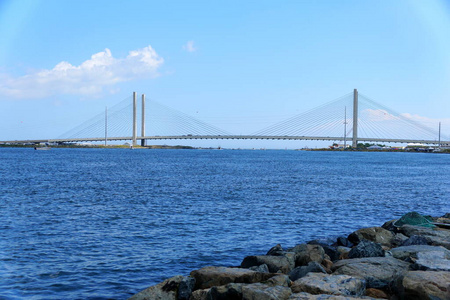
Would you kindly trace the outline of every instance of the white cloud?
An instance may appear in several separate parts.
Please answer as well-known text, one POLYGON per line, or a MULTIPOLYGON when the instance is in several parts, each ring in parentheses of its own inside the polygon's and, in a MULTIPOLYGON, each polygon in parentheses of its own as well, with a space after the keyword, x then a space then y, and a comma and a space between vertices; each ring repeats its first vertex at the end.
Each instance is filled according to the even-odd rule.
POLYGON ((6 74, 0 74, 0 94, 10 97, 17 98, 41 98, 56 95, 66 94, 79 95, 97 95, 102 92, 104 87, 110 87, 113 91, 116 84, 122 82, 145 78, 153 78, 158 76, 158 68, 163 64, 163 60, 150 45, 141 49, 130 51, 128 55, 124 58, 114 58, 108 48, 103 51, 92 55, 91 58, 85 61, 78 66, 75 66, 65 61, 60 62, 51 70, 46 69, 24 75, 20 77, 13 77, 6 74))
POLYGON ((183 49, 187 51, 188 52, 194 52, 198 49, 194 46, 194 41, 191 40, 189 41, 184 45, 183 44, 183 49))
POLYGON ((380 121, 393 120, 398 119, 398 118, 386 111, 381 109, 366 109, 361 112, 361 115, 369 121, 373 121, 372 122, 376 121, 380 121))
POLYGON ((434 119, 423 116, 416 114, 405 113, 401 113, 398 115, 394 115, 390 113, 385 110, 379 109, 366 109, 361 112, 362 117, 366 118, 368 122, 369 121, 374 122, 378 122, 390 120, 398 120, 401 118, 405 118, 433 128, 437 127, 439 122, 443 124, 450 124, 450 119, 448 118, 438 119, 434 119))
POLYGON ((417 114, 405 113, 401 113, 397 116, 393 115, 386 111, 381 109, 366 109, 361 112, 361 116, 367 121, 374 122, 384 122, 393 128, 392 126, 399 126, 400 129, 403 124, 394 121, 404 118, 408 119, 437 132, 438 131, 439 123, 441 123, 441 136, 446 139, 450 137, 450 118, 435 119, 423 116, 417 114), (392 121, 387 123, 386 121, 392 121))
POLYGON ((429 127, 437 130, 439 122, 440 124, 441 122, 441 126, 446 128, 445 133, 446 135, 450 135, 450 118, 435 119, 422 116, 415 114, 406 113, 402 113, 401 115, 409 119, 416 121, 429 127))

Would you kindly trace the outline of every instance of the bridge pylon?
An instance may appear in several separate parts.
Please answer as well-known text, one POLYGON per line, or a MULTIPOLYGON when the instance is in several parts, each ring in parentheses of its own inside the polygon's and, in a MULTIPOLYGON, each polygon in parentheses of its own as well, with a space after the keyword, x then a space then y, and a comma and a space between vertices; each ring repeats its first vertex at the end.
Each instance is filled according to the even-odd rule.
MULTIPOLYGON (((141 137, 146 137, 145 136, 145 94, 142 94, 142 104, 141 127, 141 137)), ((146 146, 146 140, 143 138, 141 140, 141 145, 142 147, 146 146)))
POLYGON ((135 146, 137 145, 137 105, 136 92, 133 92, 133 118, 132 141, 132 145, 135 146))
POLYGON ((357 148, 358 140, 358 98, 358 93, 357 89, 354 89, 353 94, 353 127, 352 142, 352 146, 353 148, 357 148))

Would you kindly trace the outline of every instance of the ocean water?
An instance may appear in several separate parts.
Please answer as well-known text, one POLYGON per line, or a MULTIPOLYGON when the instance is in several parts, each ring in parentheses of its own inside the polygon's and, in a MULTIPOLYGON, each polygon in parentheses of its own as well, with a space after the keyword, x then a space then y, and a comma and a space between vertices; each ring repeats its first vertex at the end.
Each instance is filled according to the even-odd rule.
POLYGON ((363 226, 380 226, 384 221, 398 217, 411 210, 435 216, 450 212, 450 155, 411 153, 381 153, 221 150, 53 149, 46 151, 0 148, 0 299, 124 299, 175 274, 188 275, 190 271, 209 265, 236 266, 248 255, 264 254, 277 243, 288 247, 317 238, 325 238, 348 234, 363 226))

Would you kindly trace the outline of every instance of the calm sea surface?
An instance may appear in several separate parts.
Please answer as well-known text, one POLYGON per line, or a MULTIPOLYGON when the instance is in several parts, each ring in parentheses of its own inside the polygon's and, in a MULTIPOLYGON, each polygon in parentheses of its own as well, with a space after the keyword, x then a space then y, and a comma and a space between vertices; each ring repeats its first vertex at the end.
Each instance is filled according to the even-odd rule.
POLYGON ((442 215, 450 210, 450 155, 410 153, 359 153, 337 152, 200 150, 66 149, 53 149, 49 151, 35 151, 31 149, 3 149, 0 154, 0 299, 125 299, 135 293, 166 278, 179 274, 186 275, 192 270, 209 265, 238 265, 246 255, 264 254, 278 242, 287 247, 313 239, 345 235, 363 226, 376 226, 410 211, 433 215, 442 215))

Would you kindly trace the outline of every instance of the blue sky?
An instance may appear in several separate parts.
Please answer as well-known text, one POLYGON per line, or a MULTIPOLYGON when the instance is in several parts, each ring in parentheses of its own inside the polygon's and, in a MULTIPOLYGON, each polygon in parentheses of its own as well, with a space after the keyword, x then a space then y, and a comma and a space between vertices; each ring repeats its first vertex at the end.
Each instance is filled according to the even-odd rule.
MULTIPOLYGON (((401 113, 407 113, 435 127, 441 121, 443 132, 450 136, 450 1, 435 0, 297 1, 52 1, 0 0, 0 139, 54 138, 127 97, 134 91, 234 133, 249 133, 327 102, 350 92, 355 88, 379 102, 401 113), (256 124, 250 120, 265 120, 256 124)), ((210 141, 210 146, 227 146, 227 142, 210 141)), ((252 142, 257 147, 271 146, 265 142, 252 142)), ((305 146, 306 141, 292 147, 305 146)))

